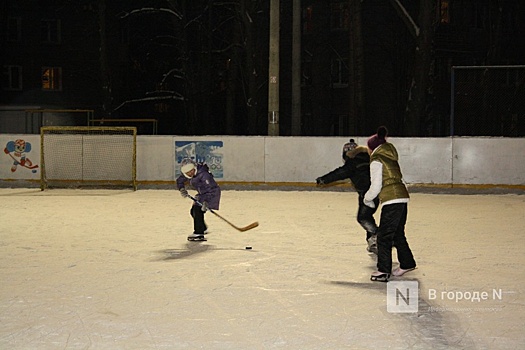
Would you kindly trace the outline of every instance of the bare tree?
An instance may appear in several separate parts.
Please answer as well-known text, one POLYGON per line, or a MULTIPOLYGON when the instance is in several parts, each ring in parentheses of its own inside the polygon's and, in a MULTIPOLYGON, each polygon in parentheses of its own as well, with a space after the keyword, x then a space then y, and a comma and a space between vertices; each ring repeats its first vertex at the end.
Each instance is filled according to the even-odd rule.
POLYGON ((268 70, 267 64, 266 49, 267 37, 266 29, 262 24, 268 15, 268 6, 267 1, 255 0, 239 0, 230 2, 221 3, 221 6, 229 6, 231 17, 224 16, 222 23, 225 28, 221 37, 222 46, 220 47, 221 55, 226 62, 228 75, 227 84, 227 94, 226 121, 228 133, 257 134, 263 134, 266 120, 266 113, 262 114, 266 107, 263 103, 267 97, 267 92, 261 88, 267 84, 267 78, 264 72, 268 70), (261 40, 266 45, 260 45, 261 40), (237 132, 233 127, 237 126, 237 132))
POLYGON ((364 125, 365 119, 364 72, 364 60, 361 13, 362 13, 361 0, 349 0, 350 20, 350 44, 349 67, 349 80, 353 89, 350 89, 349 104, 349 118, 354 120, 355 129, 346 131, 350 134, 362 133, 365 129, 364 125))
POLYGON ((405 127, 404 134, 407 136, 417 136, 421 134, 421 121, 425 116, 427 105, 427 92, 430 81, 432 61, 433 40, 436 24, 437 17, 436 12, 438 8, 435 0, 419 0, 419 6, 418 25, 399 0, 390 0, 400 17, 404 22, 416 42, 415 56, 411 84, 407 104, 404 127, 405 127))
POLYGON ((108 47, 106 37, 107 36, 106 29, 106 0, 98 0, 98 12, 100 43, 100 69, 102 88, 102 97, 103 101, 102 106, 102 116, 105 117, 109 116, 112 106, 111 84, 111 80, 108 57, 108 47))

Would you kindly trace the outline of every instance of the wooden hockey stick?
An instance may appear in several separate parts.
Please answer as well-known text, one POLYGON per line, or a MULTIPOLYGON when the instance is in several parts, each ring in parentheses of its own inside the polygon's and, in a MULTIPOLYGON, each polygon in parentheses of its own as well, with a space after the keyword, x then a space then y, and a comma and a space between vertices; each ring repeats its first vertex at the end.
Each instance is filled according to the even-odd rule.
MULTIPOLYGON (((243 232, 247 231, 259 226, 259 222, 254 222, 248 225, 243 227, 239 227, 235 225, 217 213, 213 210, 209 208, 207 209, 209 211, 216 216, 227 223, 238 231, 243 232)), ((204 205, 200 202, 195 198, 191 196, 188 197, 191 199, 200 206, 202 207, 204 205)))

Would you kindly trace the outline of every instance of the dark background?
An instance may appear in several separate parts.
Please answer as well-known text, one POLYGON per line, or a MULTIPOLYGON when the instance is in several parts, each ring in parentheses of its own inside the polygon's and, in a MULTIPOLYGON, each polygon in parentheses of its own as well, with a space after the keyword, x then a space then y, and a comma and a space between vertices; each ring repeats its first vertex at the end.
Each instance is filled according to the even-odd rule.
MULTIPOLYGON (((239 0, 227 2, 195 0, 182 1, 94 0, 1 0, 2 88, 0 99, 0 118, 13 109, 41 108, 94 110, 94 119, 157 119, 159 135, 266 135, 268 128, 269 1, 239 0), (50 90, 43 88, 43 67, 60 68, 59 87, 50 90)), ((525 68, 462 69, 452 74, 453 66, 515 66, 525 63, 525 2, 518 0, 433 0, 430 49, 429 83, 425 90, 421 110, 413 121, 408 114, 412 83, 418 72, 414 68, 418 43, 390 0, 368 0, 360 2, 363 76, 359 84, 350 73, 348 60, 355 35, 351 12, 357 0, 302 0, 301 5, 301 115, 300 136, 370 135, 383 123, 394 136, 525 136, 525 68), (348 101, 357 90, 364 96, 362 109, 356 112, 348 101), (455 108, 451 125, 451 99, 455 108), (451 96, 451 76, 456 90, 451 96)), ((281 0, 279 135, 292 135, 292 0, 281 0)), ((401 1, 418 26, 419 1, 401 1)), ((139 133, 152 133, 151 124, 137 122, 139 133)), ((70 122, 85 126, 85 120, 72 116, 70 122)), ((126 125, 131 124, 114 122, 110 125, 126 125)))

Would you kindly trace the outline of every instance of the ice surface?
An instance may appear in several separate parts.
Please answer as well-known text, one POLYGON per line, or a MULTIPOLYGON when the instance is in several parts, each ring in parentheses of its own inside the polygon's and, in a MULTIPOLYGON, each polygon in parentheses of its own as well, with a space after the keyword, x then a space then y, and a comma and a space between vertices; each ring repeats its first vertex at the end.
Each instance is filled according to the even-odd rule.
POLYGON ((141 190, 137 191, 0 189, 0 349, 415 349, 525 349, 525 238, 525 196, 510 194, 492 195, 412 194, 406 232, 419 268, 392 282, 419 282, 418 313, 387 312, 387 284, 368 280, 376 261, 366 251, 365 233, 356 223, 357 196, 354 192, 294 191, 246 191, 224 190, 219 213, 240 227, 259 220, 260 227, 240 233, 210 213, 205 214, 210 231, 207 242, 188 242, 185 237, 193 231, 189 211, 191 202, 172 190, 141 190))

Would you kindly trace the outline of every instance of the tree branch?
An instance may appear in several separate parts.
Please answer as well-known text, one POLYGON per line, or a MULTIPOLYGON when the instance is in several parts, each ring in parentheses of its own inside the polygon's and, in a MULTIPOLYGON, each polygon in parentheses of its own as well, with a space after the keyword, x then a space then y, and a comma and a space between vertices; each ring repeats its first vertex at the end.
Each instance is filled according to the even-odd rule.
POLYGON ((406 10, 399 0, 390 0, 391 3, 394 8, 404 23, 406 24, 407 28, 412 36, 413 36, 416 40, 419 35, 420 29, 419 27, 414 21, 410 15, 406 10))

